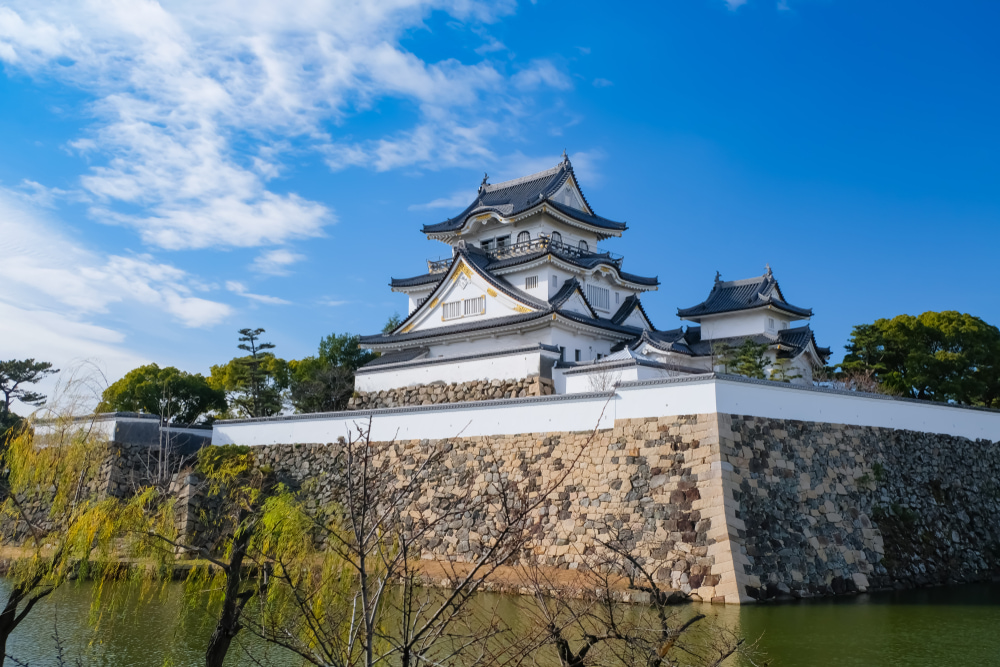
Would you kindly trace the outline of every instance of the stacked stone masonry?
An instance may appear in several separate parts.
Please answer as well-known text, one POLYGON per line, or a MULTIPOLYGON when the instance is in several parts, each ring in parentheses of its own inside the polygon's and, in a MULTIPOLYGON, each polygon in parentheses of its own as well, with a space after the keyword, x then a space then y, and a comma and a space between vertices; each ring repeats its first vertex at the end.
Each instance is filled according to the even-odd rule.
MULTIPOLYGON (((662 584, 704 600, 729 603, 855 593, 870 590, 989 580, 1000 571, 1000 443, 912 431, 729 415, 704 415, 619 420, 608 430, 414 440, 390 443, 397 475, 405 479, 432 452, 439 452, 410 511, 428 519, 467 489, 487 495, 496 481, 511 480, 538 489, 562 481, 536 512, 536 540, 526 558, 546 567, 574 569, 587 565, 610 532, 629 541, 632 552, 651 569, 662 584)), ((321 514, 338 500, 338 443, 261 446, 255 449, 259 461, 310 493, 309 506, 321 514)), ((152 449, 111 442, 106 455, 86 484, 85 496, 126 496, 148 481, 155 462, 152 449)), ((470 561, 490 534, 492 517, 468 515, 437 527, 422 546, 424 560, 470 561)), ((186 472, 173 478, 179 530, 199 545, 218 545, 220 537, 201 525, 200 517, 217 512, 212 499, 202 497, 198 478, 186 472)), ((51 528, 50 491, 43 490, 25 502, 36 524, 51 528)), ((22 521, 9 521, 0 526, 0 539, 17 542, 28 538, 28 527, 22 521)))
MULTIPOLYGON (((631 541, 634 555, 653 566, 658 581, 704 600, 736 602, 739 594, 727 542, 718 542, 727 535, 721 486, 708 482, 720 474, 717 420, 714 415, 619 420, 613 429, 595 432, 549 433, 395 442, 400 476, 406 478, 430 451, 444 447, 445 455, 428 474, 425 496, 415 509, 429 519, 442 500, 459 491, 459 484, 472 484, 477 492, 487 495, 491 483, 503 477, 531 480, 543 489, 569 471, 568 475, 537 513, 538 538, 530 558, 542 566, 575 569, 586 564, 610 531, 631 541)), ((278 474, 314 489, 317 508, 333 502, 337 496, 335 458, 338 444, 271 445, 259 449, 259 463, 271 466, 278 474)), ((424 543, 422 558, 449 561, 469 561, 489 529, 490 517, 467 516, 461 521, 438 525, 438 532, 424 543)))
POLYGON ((448 384, 441 382, 382 390, 375 392, 355 392, 349 403, 348 409, 367 409, 425 405, 510 398, 521 398, 529 396, 545 396, 554 393, 552 379, 531 376, 523 379, 497 380, 482 380, 448 384))
POLYGON ((906 588, 947 583, 982 581, 996 577, 1000 562, 1000 443, 903 430, 724 415, 720 419, 725 484, 734 506, 728 522, 743 593, 757 600, 859 592, 874 588, 906 588))

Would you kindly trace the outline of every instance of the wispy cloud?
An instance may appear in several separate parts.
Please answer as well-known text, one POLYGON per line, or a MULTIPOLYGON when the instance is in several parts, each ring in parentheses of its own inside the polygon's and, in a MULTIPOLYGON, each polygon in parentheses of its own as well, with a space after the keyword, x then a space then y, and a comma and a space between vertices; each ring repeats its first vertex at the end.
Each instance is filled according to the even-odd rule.
POLYGON ((557 68, 553 62, 543 59, 533 61, 528 67, 520 71, 512 77, 512 83, 521 90, 534 90, 543 86, 563 90, 572 89, 572 82, 568 76, 557 68))
MULTIPOLYGON (((324 154, 333 169, 356 165, 382 170, 416 165, 434 167, 472 164, 492 155, 489 142, 498 135, 499 118, 514 113, 517 101, 502 99, 509 91, 566 90, 572 86, 570 78, 549 60, 534 60, 511 76, 487 61, 468 64, 451 59, 427 63, 399 44, 408 30, 421 27, 429 12, 441 9, 459 21, 486 25, 515 10, 515 3, 468 0, 375 0, 363 3, 305 1, 282 7, 266 0, 171 4, 150 2, 84 3, 65 1, 14 0, 0 10, 0 60, 13 69, 76 86, 95 99, 90 111, 97 122, 70 145, 93 164, 80 183, 93 200, 90 212, 98 221, 134 228, 147 244, 170 249, 273 245, 318 235, 337 219, 328 206, 291 192, 276 192, 267 183, 281 173, 283 153, 290 137, 324 154), (385 136, 345 140, 329 133, 349 116, 371 108, 383 96, 412 100, 420 111, 412 127, 385 136), (500 103, 481 104, 485 97, 500 103)), ((505 48, 492 38, 479 49, 484 54, 505 48)))
POLYGON ((225 285, 227 290, 246 298, 256 302, 271 305, 286 305, 292 303, 284 299, 277 297, 252 293, 248 291, 246 286, 242 283, 237 281, 227 281, 225 285))
POLYGON ((737 9, 741 6, 747 3, 748 0, 724 0, 727 6, 731 11, 735 11, 737 9))
POLYGON ((463 209, 471 203, 476 197, 477 193, 473 190, 467 191, 458 191, 447 197, 438 198, 426 203, 409 205, 408 209, 412 211, 442 209, 463 209))
POLYGON ((250 266, 251 270, 260 273, 278 276, 290 275, 290 267, 294 264, 305 259, 304 255, 292 252, 286 249, 276 249, 262 253, 256 258, 250 266))
POLYGON ((599 88, 609 87, 614 85, 612 81, 604 78, 597 78, 593 80, 593 86, 599 88))
POLYGON ((318 304, 330 307, 338 307, 344 305, 350 304, 352 301, 332 298, 325 298, 320 300, 319 300, 318 304))
POLYGON ((210 326, 226 318, 232 312, 228 305, 194 296, 205 287, 197 278, 169 264, 159 262, 150 255, 103 255, 78 246, 38 212, 27 207, 10 191, 0 190, 0 255, 5 258, 0 264, 0 277, 5 285, 1 298, 9 303, 32 307, 46 303, 63 307, 69 314, 84 315, 107 312, 112 305, 122 303, 140 304, 165 311, 188 328, 210 326))

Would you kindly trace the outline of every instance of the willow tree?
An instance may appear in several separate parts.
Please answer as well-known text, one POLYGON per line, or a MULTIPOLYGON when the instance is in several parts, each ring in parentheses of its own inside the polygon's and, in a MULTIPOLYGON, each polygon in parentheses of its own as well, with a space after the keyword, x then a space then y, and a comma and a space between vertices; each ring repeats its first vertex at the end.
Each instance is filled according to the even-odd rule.
POLYGON ((340 442, 333 482, 338 498, 326 514, 309 511, 290 489, 270 499, 252 551, 267 558, 268 585, 258 604, 246 607, 246 629, 266 641, 283 646, 313 665, 349 667, 394 664, 409 667, 421 664, 490 664, 514 641, 495 613, 482 612, 474 619, 469 604, 499 570, 528 556, 541 527, 540 510, 569 476, 593 435, 553 478, 543 483, 520 458, 484 442, 463 465, 452 465, 454 456, 464 457, 446 444, 372 442, 369 428, 362 428, 355 436, 340 442), (462 561, 436 562, 432 573, 420 564, 443 539, 454 539, 462 530, 462 561), (477 488, 477 480, 485 480, 485 488, 477 488))
POLYGON ((64 419, 44 426, 45 436, 38 435, 39 429, 26 424, 10 442, 0 461, 7 474, 0 484, 0 523, 5 546, 14 548, 15 555, 7 573, 11 588, 0 612, 0 666, 7 655, 7 642, 12 632, 30 619, 34 607, 72 577, 108 568, 117 555, 115 509, 116 501, 99 498, 94 482, 107 452, 106 444, 87 425, 64 419))

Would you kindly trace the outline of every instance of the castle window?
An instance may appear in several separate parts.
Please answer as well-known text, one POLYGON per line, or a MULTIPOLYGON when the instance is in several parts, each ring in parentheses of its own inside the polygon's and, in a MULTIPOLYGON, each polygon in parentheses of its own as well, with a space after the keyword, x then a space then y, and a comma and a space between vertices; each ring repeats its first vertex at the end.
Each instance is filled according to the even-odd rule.
POLYGON ((525 279, 525 289, 529 290, 537 288, 538 284, 538 276, 530 276, 525 279))
POLYGON ((585 252, 589 252, 589 246, 586 240, 583 240, 579 241, 578 246, 580 250, 585 252))
POLYGON ((449 302, 442 304, 442 316, 444 320, 456 319, 462 316, 462 301, 455 301, 453 302, 449 302))
POLYGON ((508 247, 510 244, 510 234, 505 236, 495 238, 496 248, 498 250, 508 247))
POLYGON ((488 251, 492 251, 495 247, 495 239, 486 239, 481 242, 481 249, 488 251))
POLYGON ((562 238, 561 234, 557 231, 553 231, 550 238, 553 243, 557 243, 562 244, 562 238))
POLYGON ((517 239, 517 243, 526 243, 530 241, 530 233, 527 231, 523 231, 518 234, 517 239))
POLYGON ((464 315, 466 316, 483 314, 485 311, 485 296, 480 296, 480 297, 464 300, 464 315))
POLYGON ((581 350, 577 349, 573 352, 575 352, 575 361, 579 362, 582 358, 581 350))
POLYGON ((558 278, 556 275, 552 275, 551 278, 550 282, 551 284, 551 288, 554 290, 558 288, 558 278))
POLYGON ((615 302, 616 304, 620 304, 620 292, 615 291, 615 302))
POLYGON ((775 322, 774 318, 769 317, 768 320, 768 330, 774 330, 775 328, 775 322))
POLYGON ((559 346, 560 356, 560 361, 565 361, 565 354, 566 348, 563 346, 559 346))
POLYGON ((610 310, 610 289, 587 284, 586 287, 586 296, 591 305, 596 309, 606 311, 610 310))

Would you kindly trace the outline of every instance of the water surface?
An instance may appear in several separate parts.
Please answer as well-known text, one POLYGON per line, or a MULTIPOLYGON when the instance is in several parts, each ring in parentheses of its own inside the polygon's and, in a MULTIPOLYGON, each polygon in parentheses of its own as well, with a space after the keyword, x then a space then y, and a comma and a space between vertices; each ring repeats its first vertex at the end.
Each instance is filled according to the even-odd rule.
MULTIPOLYGON (((720 623, 751 640, 758 639, 766 660, 771 666, 850 667, 876 665, 928 667, 1000 665, 1000 583, 877 594, 849 598, 742 607, 689 605, 685 613, 703 612, 709 616, 703 623, 720 623)), ((92 612, 90 584, 68 585, 40 604, 14 634, 7 652, 34 667, 57 665, 56 655, 59 644, 69 659, 81 658, 82 664, 121 667, 196 667, 203 664, 204 645, 215 621, 203 612, 184 610, 180 585, 173 584, 151 601, 126 605, 96 642, 88 620, 92 612)), ((248 636, 242 636, 246 649, 265 664, 283 667, 302 664, 297 658, 279 649, 260 645, 248 636)), ((524 625, 512 600, 482 595, 483 607, 496 604, 510 625, 524 625)), ((256 664, 240 646, 234 646, 226 665, 233 667, 249 667, 256 664)), ((5 600, 6 584, 0 579, 0 589, 5 600)))

